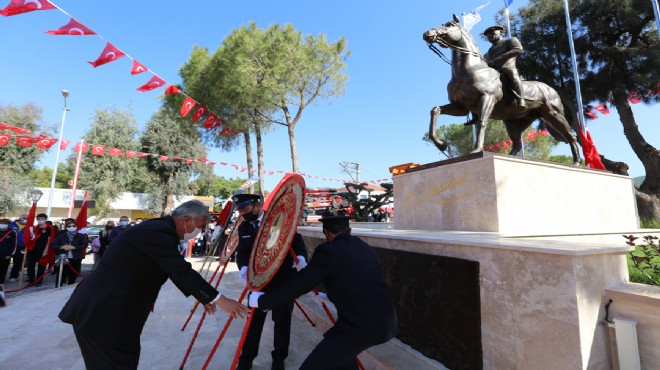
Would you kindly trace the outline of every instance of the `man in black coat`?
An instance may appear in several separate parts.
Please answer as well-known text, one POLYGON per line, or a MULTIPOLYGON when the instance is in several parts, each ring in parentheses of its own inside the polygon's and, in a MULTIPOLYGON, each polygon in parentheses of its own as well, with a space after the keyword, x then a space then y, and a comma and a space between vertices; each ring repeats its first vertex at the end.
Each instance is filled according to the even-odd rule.
MULTIPOLYGON (((238 226, 239 242, 236 253, 236 260, 242 280, 246 281, 247 270, 250 256, 260 222, 263 218, 264 212, 258 195, 250 194, 238 194, 233 196, 233 200, 239 213, 245 220, 238 226)), ((272 364, 271 369, 275 370, 284 369, 284 362, 288 354, 290 339, 291 316, 294 303, 292 298, 272 307, 272 319, 274 323, 274 349, 272 353, 272 364)), ((276 288, 289 278, 297 273, 297 269, 301 269, 306 266, 307 252, 301 235, 296 233, 292 242, 291 247, 298 258, 299 264, 295 266, 293 258, 288 252, 280 268, 270 281, 262 290, 266 292, 276 288)), ((251 369, 253 360, 258 355, 259 344, 266 316, 265 312, 258 310, 254 312, 238 364, 237 370, 251 369)))
POLYGON ((318 246, 308 266, 298 274, 276 288, 268 292, 251 292, 248 299, 250 307, 262 309, 272 309, 309 291, 322 282, 327 290, 327 297, 337 308, 338 317, 335 325, 324 334, 324 338, 306 359, 300 368, 305 370, 340 369, 358 369, 356 357, 362 351, 372 346, 383 343, 394 337, 396 330, 396 314, 391 294, 382 274, 379 259, 370 246, 357 237, 350 236, 349 216, 329 216, 321 219, 327 242, 318 246))
POLYGON ((204 228, 209 218, 208 208, 200 201, 189 201, 182 204, 173 211, 172 216, 150 220, 119 234, 91 274, 78 285, 59 315, 61 320, 72 325, 87 368, 96 370, 115 369, 137 369, 139 360, 141 332, 162 285, 169 279, 187 296, 192 295, 203 304, 207 313, 214 313, 216 305, 233 316, 243 318, 249 311, 246 307, 221 295, 197 273, 178 251, 179 240, 190 240, 204 228))

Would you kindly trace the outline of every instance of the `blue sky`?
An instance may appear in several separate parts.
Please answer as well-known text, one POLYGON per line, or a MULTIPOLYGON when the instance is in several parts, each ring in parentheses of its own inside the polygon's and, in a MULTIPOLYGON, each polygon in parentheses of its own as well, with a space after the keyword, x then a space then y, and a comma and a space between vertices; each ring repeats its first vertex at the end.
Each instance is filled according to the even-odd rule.
MULTIPOLYGON (((215 50, 232 30, 253 21, 263 28, 275 23, 290 23, 305 34, 325 34, 332 42, 345 35, 352 54, 348 61, 346 95, 308 107, 296 131, 301 172, 322 177, 346 178, 338 162, 360 163, 362 180, 390 178, 388 167, 408 162, 427 163, 445 159, 436 149, 420 140, 428 128, 429 112, 433 106, 447 103, 446 86, 450 78, 450 68, 428 50, 422 39, 422 33, 449 20, 453 14, 467 13, 487 0, 453 2, 433 1, 341 1, 325 2, 295 1, 221 2, 123 1, 88 1, 54 0, 55 4, 172 84, 180 82, 178 71, 196 45, 215 50)), ((43 124, 59 127, 63 107, 62 88, 70 91, 64 137, 77 142, 88 128, 95 109, 115 106, 132 108, 141 128, 159 106, 164 89, 143 93, 135 91, 150 78, 151 74, 130 75, 131 62, 128 57, 93 69, 87 62, 97 59, 106 42, 95 36, 48 36, 44 31, 58 28, 69 22, 69 17, 58 10, 33 12, 0 19, 0 32, 3 42, 3 56, 0 60, 0 103, 19 105, 34 102, 43 108, 43 124)), ((628 162, 632 176, 644 175, 644 169, 627 142, 614 109, 611 114, 588 123, 599 151, 610 159, 628 162)), ((291 170, 287 131, 280 127, 266 135, 264 144, 266 170, 291 170)), ((660 126, 654 118, 660 111, 657 107, 638 104, 632 108, 642 133, 655 148, 660 146, 660 126)), ((472 30, 476 33, 493 24, 497 11, 503 7, 503 0, 495 0, 480 12, 482 19, 472 30)), ((244 149, 227 152, 211 149, 210 160, 245 165, 244 149)), ((216 165, 215 174, 227 177, 245 176, 232 168, 216 165)), ((307 179, 309 187, 339 186, 337 182, 307 179)), ((53 166, 56 154, 53 149, 44 155, 40 165, 53 166)), ((464 119, 442 116, 439 124, 459 123, 464 119)), ((266 175, 266 188, 272 188, 280 178, 266 175)), ((560 144, 555 154, 569 154, 568 145, 560 144)), ((516 0, 512 5, 512 11, 528 2, 516 0)), ((485 52, 490 44, 480 39, 480 48, 485 52)), ((71 152, 71 147, 60 156, 63 161, 71 152)), ((10 0, 4 0, 0 6, 4 7, 10 0)))

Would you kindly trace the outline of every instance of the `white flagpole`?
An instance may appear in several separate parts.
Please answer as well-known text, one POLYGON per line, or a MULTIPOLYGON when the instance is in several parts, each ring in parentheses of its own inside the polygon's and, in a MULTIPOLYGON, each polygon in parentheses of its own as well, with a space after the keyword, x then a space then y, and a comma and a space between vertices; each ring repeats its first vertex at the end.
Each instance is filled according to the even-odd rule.
POLYGON ((75 195, 77 187, 78 178, 80 170, 82 155, 84 144, 84 139, 82 139, 80 143, 80 149, 77 160, 76 168, 73 180, 72 189, 72 194, 70 206, 68 213, 68 218, 71 218, 74 206, 75 199, 75 195))
POLYGON ((511 37, 510 17, 508 2, 508 0, 503 0, 505 5, 505 16, 507 32, 507 38, 510 39, 511 37))
POLYGON ((584 121, 583 108, 583 104, 581 94, 579 78, 576 59, 572 31, 572 26, 570 18, 568 0, 564 0, 564 1, 567 29, 571 54, 571 59, 573 70, 578 108, 577 116, 579 124, 580 129, 586 132, 586 127, 584 121))
POLYGON ((658 0, 651 0, 655 16, 656 22, 656 27, 660 38, 660 6, 658 0))

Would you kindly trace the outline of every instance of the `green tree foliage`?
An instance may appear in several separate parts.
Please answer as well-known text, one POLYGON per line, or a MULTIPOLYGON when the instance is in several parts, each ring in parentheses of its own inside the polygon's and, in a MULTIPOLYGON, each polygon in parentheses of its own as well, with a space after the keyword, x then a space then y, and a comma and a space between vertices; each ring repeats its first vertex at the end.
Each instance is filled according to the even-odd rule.
MULTIPOLYGON (((41 169, 34 169, 28 174, 28 178, 33 187, 38 187, 49 188, 52 180, 53 168, 45 167, 41 169)), ((72 178, 71 174, 67 171, 65 171, 62 167, 58 167, 58 172, 56 176, 56 180, 55 185, 56 188, 69 188, 69 182, 72 178)))
MULTIPOLYGON (((443 153, 449 158, 453 158, 469 154, 473 147, 473 140, 472 127, 461 124, 451 124, 446 126, 440 126, 437 131, 439 137, 441 137, 449 143, 449 148, 443 153)), ((557 146, 558 142, 548 135, 546 136, 536 134, 535 129, 529 128, 523 136, 524 140, 525 157, 530 159, 549 160, 551 151, 557 146), (534 140, 529 140, 527 133, 533 134, 534 140)), ((484 143, 487 148, 496 143, 500 143, 509 139, 503 122, 498 120, 489 120, 488 127, 484 143)), ((489 149, 490 151, 507 154, 510 151, 504 146, 500 146, 499 150, 489 149)), ((423 140, 432 145, 428 132, 424 135, 423 140)))
MULTIPOLYGON (((137 138, 138 132, 136 119, 131 111, 118 108, 97 109, 88 132, 82 136, 86 143, 105 146, 105 154, 101 156, 91 155, 91 148, 87 153, 83 153, 78 188, 90 190, 91 194, 90 198, 96 200, 96 207, 94 211, 102 215, 111 209, 110 203, 118 197, 122 192, 126 191, 134 178, 141 178, 148 177, 149 173, 139 168, 139 160, 126 158, 125 155, 119 156, 109 156, 109 148, 119 148, 125 150, 136 150, 139 144, 137 138)), ((67 168, 75 170, 78 153, 72 152, 67 160, 68 164, 67 168)))
POLYGON ((209 173, 204 173, 206 174, 195 179, 191 185, 195 195, 204 196, 210 195, 227 199, 246 181, 239 178, 229 179, 209 173))
POLYGON ((147 124, 143 134, 140 138, 141 152, 154 154, 142 159, 150 173, 157 177, 157 185, 148 187, 148 211, 152 213, 160 213, 164 215, 171 213, 175 197, 191 194, 190 181, 192 176, 201 173, 206 165, 196 162, 185 164, 184 159, 198 159, 206 156, 206 148, 200 143, 200 133, 186 120, 166 109, 161 109, 155 113, 147 124), (159 155, 169 156, 168 160, 159 159, 159 155), (175 160, 173 156, 179 156, 184 160, 175 160))

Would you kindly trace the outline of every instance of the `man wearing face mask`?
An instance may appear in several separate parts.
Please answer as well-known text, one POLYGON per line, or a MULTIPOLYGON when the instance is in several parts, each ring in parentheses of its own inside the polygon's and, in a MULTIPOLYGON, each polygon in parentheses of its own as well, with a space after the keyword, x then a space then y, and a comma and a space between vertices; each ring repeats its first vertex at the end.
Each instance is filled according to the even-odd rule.
POLYGON ((35 280, 44 274, 46 267, 45 263, 39 263, 40 259, 48 255, 48 248, 52 243, 55 237, 55 229, 47 223, 47 215, 42 213, 36 216, 37 226, 27 226, 24 232, 26 240, 27 254, 26 266, 28 274, 28 283, 34 283, 34 286, 41 286, 44 279, 37 281, 35 280), (35 277, 35 267, 38 270, 35 277))
MULTIPOLYGON (((238 226, 239 244, 236 250, 236 262, 239 268, 241 280, 246 281, 248 263, 252 249, 264 212, 258 195, 250 194, 235 194, 232 199, 244 221, 238 226)), ((291 316, 294 304, 292 299, 280 304, 272 309, 272 319, 274 323, 274 349, 271 353, 272 357, 272 363, 271 370, 284 369, 284 363, 288 353, 290 337, 291 316)), ((296 233, 292 242, 291 247, 301 263, 295 265, 292 257, 288 252, 280 268, 269 283, 262 290, 269 291, 277 287, 291 276, 296 274, 297 270, 303 269, 306 265, 307 254, 304 242, 301 235, 296 233)), ((250 369, 253 361, 258 354, 259 344, 266 316, 265 312, 255 310, 237 366, 238 370, 250 369)))
POLYGON ((108 237, 108 243, 110 243, 121 233, 129 228, 129 220, 128 216, 121 216, 119 220, 118 225, 117 227, 113 228, 108 237))
POLYGON ((4 283, 10 261, 12 256, 16 252, 17 239, 17 235, 16 231, 9 228, 11 221, 5 218, 0 219, 0 307, 5 307, 4 287, 4 283))
MULTIPOLYGON (((222 295, 191 267, 179 253, 177 247, 180 241, 188 240, 198 234, 207 224, 209 217, 208 208, 201 202, 194 200, 183 203, 173 211, 172 215, 143 222, 137 227, 130 228, 120 233, 99 261, 97 266, 78 286, 59 314, 59 318, 64 322, 72 324, 87 369, 103 370, 118 369, 137 369, 140 355, 140 336, 151 309, 154 305, 161 287, 169 278, 179 290, 187 296, 192 295, 203 305, 207 313, 214 313, 217 306, 234 317, 244 318, 249 312, 248 308, 222 295)), ((150 368, 148 363, 143 368, 150 368)))
POLYGON ((248 306, 260 309, 271 309, 296 298, 322 283, 327 290, 327 298, 336 306, 338 317, 335 325, 324 334, 324 338, 301 365, 300 370, 333 369, 359 369, 355 357, 367 348, 383 343, 394 337, 397 324, 393 298, 382 274, 379 259, 370 246, 357 237, 352 236, 348 216, 327 216, 320 219, 327 242, 318 246, 308 266, 302 271, 271 291, 265 292, 250 292, 248 299, 248 306))

